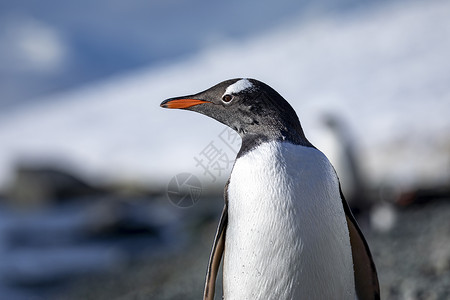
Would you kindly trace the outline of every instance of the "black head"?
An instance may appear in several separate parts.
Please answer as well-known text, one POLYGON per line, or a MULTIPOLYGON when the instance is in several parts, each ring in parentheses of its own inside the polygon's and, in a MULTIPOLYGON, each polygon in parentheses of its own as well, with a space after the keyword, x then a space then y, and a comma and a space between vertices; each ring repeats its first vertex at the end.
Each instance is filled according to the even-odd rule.
MULTIPOLYGON (((267 85, 257 80, 251 79, 232 79, 220 83, 202 92, 192 95, 167 99, 161 103, 161 107, 168 108, 179 108, 198 112, 213 118, 238 132, 243 139, 242 148, 252 147, 263 142, 272 140, 287 141, 296 144, 311 146, 304 134, 297 116, 294 110, 284 98, 273 89, 267 85)), ((250 149, 241 149, 242 152, 250 149)))

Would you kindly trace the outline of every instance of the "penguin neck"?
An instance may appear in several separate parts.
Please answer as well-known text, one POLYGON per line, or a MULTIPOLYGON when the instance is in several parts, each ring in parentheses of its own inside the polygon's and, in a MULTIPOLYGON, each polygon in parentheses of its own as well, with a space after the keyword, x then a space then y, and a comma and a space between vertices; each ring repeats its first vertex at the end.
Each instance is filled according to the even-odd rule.
POLYGON ((307 147, 311 147, 315 148, 308 140, 304 134, 304 133, 300 125, 292 130, 287 130, 283 131, 279 130, 272 130, 268 129, 259 133, 249 133, 241 134, 242 142, 241 147, 237 155, 237 159, 243 156, 252 150, 264 143, 271 142, 288 142, 295 145, 299 145, 307 147))

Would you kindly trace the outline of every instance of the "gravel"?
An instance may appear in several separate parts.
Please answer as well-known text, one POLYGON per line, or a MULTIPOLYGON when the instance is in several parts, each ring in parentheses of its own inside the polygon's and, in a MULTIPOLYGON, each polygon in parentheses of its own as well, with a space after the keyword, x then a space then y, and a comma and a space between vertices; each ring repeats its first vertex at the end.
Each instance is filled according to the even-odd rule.
MULTIPOLYGON (((450 299, 450 198, 422 205, 393 210, 395 218, 392 227, 386 231, 365 230, 366 237, 370 246, 378 271, 381 289, 381 298, 388 300, 439 300, 450 299)), ((109 274, 84 278, 72 285, 71 289, 55 298, 60 299, 94 299, 98 300, 107 299, 135 300, 146 299, 201 299, 209 252, 217 221, 210 221, 190 227, 192 232, 191 242, 178 251, 158 254, 150 259, 109 274)), ((215 299, 221 299, 220 294, 215 299)))

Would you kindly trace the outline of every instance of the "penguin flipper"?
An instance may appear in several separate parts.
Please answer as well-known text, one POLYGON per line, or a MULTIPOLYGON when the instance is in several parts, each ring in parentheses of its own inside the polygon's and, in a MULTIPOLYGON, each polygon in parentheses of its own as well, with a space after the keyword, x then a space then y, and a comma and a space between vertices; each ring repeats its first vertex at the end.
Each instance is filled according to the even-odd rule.
POLYGON ((355 287, 358 300, 379 300, 380 296, 379 283, 376 268, 368 245, 351 211, 343 195, 341 188, 340 189, 340 193, 346 216, 346 219, 349 232, 354 267, 355 287))
POLYGON ((225 244, 225 238, 226 228, 228 223, 228 219, 227 200, 225 203, 219 223, 216 233, 212 249, 210 256, 209 261, 207 272, 203 300, 214 300, 215 288, 216 280, 220 263, 222 258, 225 244))

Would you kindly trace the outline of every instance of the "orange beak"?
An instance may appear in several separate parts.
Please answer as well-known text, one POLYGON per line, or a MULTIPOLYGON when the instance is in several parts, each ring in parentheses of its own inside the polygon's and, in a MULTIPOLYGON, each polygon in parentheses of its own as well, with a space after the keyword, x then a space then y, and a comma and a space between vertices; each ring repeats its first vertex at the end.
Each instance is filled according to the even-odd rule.
POLYGON ((175 109, 180 109, 187 108, 204 103, 209 103, 209 101, 193 99, 169 99, 164 101, 163 101, 160 106, 164 108, 175 109))

